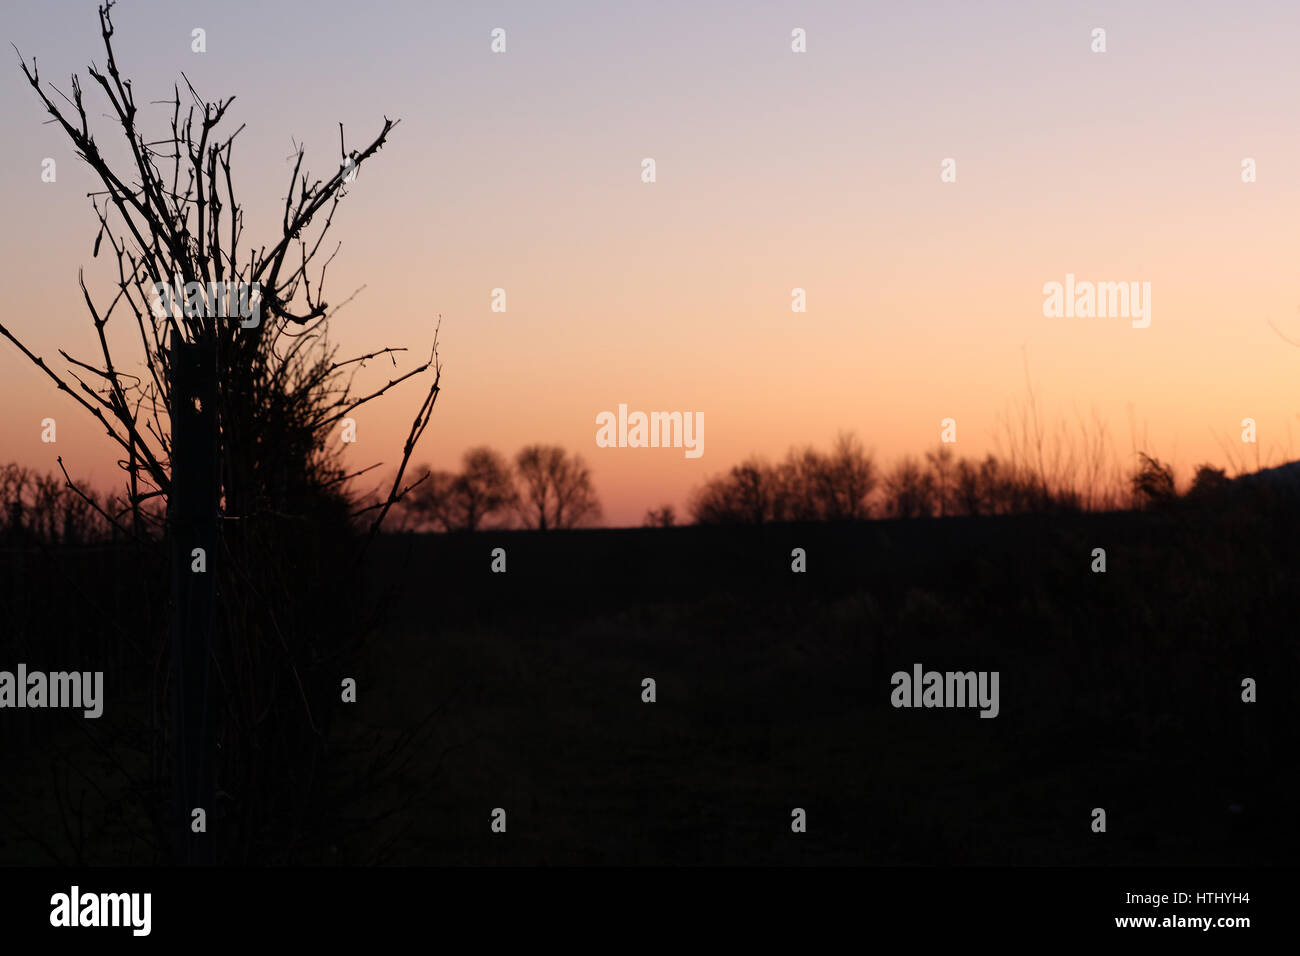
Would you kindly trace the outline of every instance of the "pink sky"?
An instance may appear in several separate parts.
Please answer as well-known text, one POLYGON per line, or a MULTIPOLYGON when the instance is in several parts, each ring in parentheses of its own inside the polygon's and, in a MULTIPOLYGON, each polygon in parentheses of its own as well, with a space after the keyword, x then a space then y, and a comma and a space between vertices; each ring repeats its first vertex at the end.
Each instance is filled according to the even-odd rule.
MULTIPOLYGON (((294 137, 322 173, 337 161, 337 121, 358 139, 377 130, 383 115, 402 118, 387 147, 362 173, 333 228, 345 245, 328 278, 334 301, 367 287, 337 318, 335 336, 348 353, 401 344, 422 358, 439 314, 445 387, 418 460, 452 468, 466 447, 561 443, 591 463, 609 525, 636 524, 649 505, 685 504, 690 488, 753 452, 777 458, 792 444, 828 445, 840 429, 854 430, 885 461, 934 446, 942 418, 958 420, 958 455, 990 451, 999 413, 1025 396, 1025 362, 1050 417, 1099 412, 1125 455, 1135 420, 1150 451, 1175 462, 1183 477, 1202 459, 1225 464, 1224 443, 1253 460, 1239 442, 1241 418, 1258 421, 1260 458, 1275 463, 1296 456, 1298 349, 1284 343, 1268 322, 1299 341, 1300 76, 1293 63, 1300 12, 1293 3, 1097 3, 1078 13, 1055 4, 664 3, 645 9, 591 2, 432 10, 428 4, 123 4, 118 7, 119 57, 142 99, 163 98, 181 69, 209 97, 236 95, 233 124, 247 122, 235 159, 252 232, 273 227, 294 137), (704 413, 704 455, 689 460, 680 449, 597 448, 595 415, 618 407, 704 413), (1123 318, 1044 318, 1042 285, 1065 278, 1151 283, 1152 325, 1136 330, 1123 318), (208 53, 190 52, 191 28, 207 29, 208 53), (490 30, 507 29, 507 53, 490 53, 490 30), (808 53, 790 52, 792 28, 807 29, 808 53), (1107 53, 1090 52, 1092 28, 1107 29, 1107 53), (791 312, 792 288, 807 289, 808 312, 791 312), (642 158, 656 159, 658 182, 641 183, 642 158), (957 183, 939 181, 944 157, 957 160, 957 183), (1257 160, 1258 182, 1241 182, 1242 158, 1257 160), (507 290, 507 312, 490 311, 492 289, 507 290)), ((103 260, 92 260, 91 178, 44 116, 14 63, 0 89, 8 148, 0 161, 6 322, 48 358, 91 353, 93 337, 75 281, 78 267, 107 290, 103 260), (42 158, 57 159, 58 182, 40 182, 42 158)), ((0 347, 0 459, 53 470, 55 454, 102 486, 115 480, 114 450, 96 427, 5 342, 0 347), (58 420, 57 446, 40 443, 42 418, 58 420)), ((100 60, 93 5, 12 0, 6 36, 53 78, 100 60)), ((415 387, 360 416, 355 464, 395 461, 419 392, 415 387)))

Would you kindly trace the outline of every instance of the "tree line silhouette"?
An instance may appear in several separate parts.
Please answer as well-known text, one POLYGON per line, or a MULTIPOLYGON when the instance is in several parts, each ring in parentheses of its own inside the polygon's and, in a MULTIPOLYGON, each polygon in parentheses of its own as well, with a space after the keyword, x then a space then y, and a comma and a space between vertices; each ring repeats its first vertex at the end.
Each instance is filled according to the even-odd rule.
POLYGON ((43 474, 15 463, 0 466, 0 542, 10 546, 36 544, 77 546, 102 541, 113 526, 101 516, 106 503, 112 511, 115 502, 105 502, 97 492, 90 490, 85 496, 74 493, 65 479, 54 474, 43 474))
MULTIPOLYGON (((690 512, 696 524, 758 524, 782 522, 1056 513, 1158 507, 1179 498, 1171 466, 1143 452, 1120 488, 1089 488, 1055 480, 1024 461, 987 454, 983 459, 957 457, 950 445, 941 445, 921 456, 906 455, 885 471, 852 433, 841 433, 827 453, 811 447, 791 448, 784 459, 774 464, 754 456, 705 482, 691 497, 690 512)), ((1187 495, 1202 498, 1225 490, 1230 482, 1224 470, 1205 464, 1198 468, 1187 495)), ((670 505, 648 512, 644 524, 658 526, 673 523, 670 505)))
POLYGON ((489 446, 467 449, 462 458, 462 470, 457 473, 425 467, 417 470, 412 490, 398 506, 409 529, 458 532, 519 525, 536 530, 566 529, 598 522, 602 512, 587 463, 578 455, 569 453, 559 446, 536 444, 521 448, 511 462, 489 446))
MULTIPOLYGON (((884 470, 853 434, 842 433, 827 453, 811 447, 792 448, 783 460, 772 464, 754 456, 707 480, 691 497, 688 513, 695 524, 715 525, 1076 512, 1091 510, 1079 491, 1053 488, 1026 468, 1013 466, 990 453, 981 459, 959 458, 945 445, 919 456, 906 455, 884 470)), ((589 526, 599 522, 603 510, 585 459, 557 446, 536 444, 520 449, 512 459, 485 445, 465 451, 459 472, 415 468, 412 490, 396 505, 394 530, 429 532, 467 532, 515 527, 542 531, 589 526)), ((0 467, 0 543, 80 546, 124 538, 112 516, 129 512, 130 504, 122 495, 101 495, 53 472, 45 474, 11 463, 0 467)), ((1224 494, 1233 481, 1222 468, 1201 464, 1181 495, 1171 467, 1155 457, 1138 452, 1139 462, 1127 478, 1127 496, 1112 507, 1154 510, 1182 498, 1205 501, 1224 494)), ((646 510, 643 527, 671 527, 679 524, 675 507, 666 504, 646 510)))

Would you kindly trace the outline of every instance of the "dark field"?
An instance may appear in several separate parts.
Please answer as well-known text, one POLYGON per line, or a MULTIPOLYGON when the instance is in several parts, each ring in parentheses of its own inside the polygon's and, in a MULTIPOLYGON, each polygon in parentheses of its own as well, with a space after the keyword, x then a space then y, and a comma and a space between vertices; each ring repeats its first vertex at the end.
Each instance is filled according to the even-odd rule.
MULTIPOLYGON (((356 675, 358 703, 336 703, 325 757, 312 767, 313 799, 297 834, 261 857, 275 862, 386 863, 1274 864, 1292 861, 1300 841, 1294 798, 1297 785, 1296 513, 1254 507, 1238 511, 885 521, 864 524, 387 537, 377 543, 366 586, 336 596, 340 604, 380 595, 383 615, 354 664, 320 663, 306 679, 332 684, 356 675), (919 662, 927 669, 1000 671, 1000 712, 892 708, 890 674, 919 662), (1241 702, 1242 678, 1258 680, 1259 703, 1241 702), (808 573, 791 573, 791 548, 806 549, 808 573), (1108 573, 1091 573, 1092 548, 1106 548, 1108 573), (506 548, 508 572, 491 574, 491 550, 506 548), (792 808, 807 810, 807 833, 791 833, 792 808), (1092 833, 1092 808, 1106 809, 1107 833, 1092 833), (657 702, 641 702, 644 677, 656 680, 657 702), (507 811, 506 834, 490 831, 496 807, 507 811)), ((56 554, 5 553, 2 660, 52 668, 105 664, 108 702, 102 720, 14 711, 3 725, 0 862, 152 862, 146 822, 149 694, 150 651, 123 649, 112 610, 131 578, 114 553, 56 554)), ((303 784, 286 772, 285 793, 303 784)))
MULTIPOLYGON (((1294 539, 1282 525, 1121 514, 1095 517, 966 519, 753 529, 685 529, 387 539, 377 573, 417 581, 393 602, 390 628, 374 648, 355 719, 395 735, 431 704, 445 704, 433 749, 410 765, 408 786, 427 790, 393 821, 406 827, 390 858, 401 862, 550 863, 1262 863, 1290 861, 1300 842, 1294 808, 1297 754, 1294 539), (917 662, 937 670, 1000 670, 1001 714, 980 720, 977 710, 894 709, 889 675, 917 662), (490 550, 501 545, 508 553, 508 573, 490 574, 490 550), (1090 573, 1091 548, 1107 548, 1108 573, 1090 573), (1241 678, 1259 681, 1259 703, 1241 702, 1241 678), (507 835, 489 832, 494 807, 508 810, 507 835), (789 571, 793 547, 808 551, 808 573, 789 571), (1107 810, 1107 833, 1090 832, 1092 808, 1107 810), (808 832, 791 833, 793 807, 807 810, 808 832), (641 702, 642 678, 657 680, 657 703, 641 702)), ((392 795, 373 795, 377 812, 392 795)))

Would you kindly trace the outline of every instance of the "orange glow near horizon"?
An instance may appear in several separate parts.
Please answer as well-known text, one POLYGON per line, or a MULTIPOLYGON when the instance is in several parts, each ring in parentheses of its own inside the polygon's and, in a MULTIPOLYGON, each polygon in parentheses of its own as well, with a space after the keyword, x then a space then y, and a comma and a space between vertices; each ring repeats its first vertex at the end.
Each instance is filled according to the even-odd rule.
MULTIPOLYGON (((796 15, 764 6, 741 15, 676 4, 636 13, 580 3, 542 13, 522 4, 433 24, 418 4, 338 12, 353 47, 281 52, 249 36, 235 70, 220 44, 238 33, 239 9, 214 13, 206 59, 188 53, 189 15, 160 5, 147 15, 121 8, 122 68, 157 100, 182 68, 208 97, 238 94, 232 127, 249 122, 234 155, 253 239, 275 228, 292 134, 323 172, 337 159, 337 121, 358 139, 376 132, 382 114, 402 117, 386 148, 363 168, 330 233, 344 245, 327 278, 332 302, 365 285, 332 328, 343 355, 400 345, 422 361, 440 315, 443 390, 415 463, 454 469, 466 448, 487 444, 511 456, 526 443, 563 444, 591 465, 608 525, 637 525, 647 508, 670 502, 683 515, 691 488, 753 454, 777 460, 792 446, 828 447, 839 430, 854 431, 883 465, 938 444, 941 419, 957 420, 959 456, 995 451, 1001 417, 1035 392, 1049 423, 1099 415, 1124 463, 1140 448, 1174 463, 1183 482, 1196 464, 1277 464, 1300 454, 1296 391, 1300 334, 1300 259, 1294 224, 1300 203, 1300 107, 1291 42, 1300 12, 1267 4, 1227 11, 1103 4, 1086 16, 1009 3, 997 15, 953 5, 931 20, 900 9, 872 15, 819 3, 796 15), (1125 318, 1044 318, 1042 285, 1070 274, 1096 282, 1150 282, 1152 325, 1135 330, 1125 318), (704 413, 704 455, 690 460, 680 448, 597 448, 596 416, 623 403, 632 409, 704 413), (493 58, 487 36, 500 17, 511 31, 511 52, 493 58), (1087 41, 1094 19, 1108 28, 1110 51, 1093 55, 1087 41), (809 53, 789 52, 790 16, 809 31, 809 53), (1244 417, 1258 422, 1258 447, 1239 441, 1244 417), (657 182, 641 183, 641 158, 656 159, 657 182), (1242 158, 1257 160, 1258 182, 1241 182, 1242 158), (957 182, 939 181, 943 158, 956 158, 957 182), (793 288, 806 289, 807 312, 791 312, 793 288), (507 312, 490 310, 494 288, 506 289, 507 312)), ((59 369, 58 348, 90 358, 95 342, 75 278, 80 265, 103 298, 112 276, 90 253, 96 225, 85 195, 94 185, 15 68, 0 72, 0 110, 14 138, 0 165, 7 325, 59 369), (58 183, 39 180, 45 156, 58 160, 58 183)), ((0 342, 0 458, 52 472, 60 454, 71 473, 104 488, 116 483, 115 450, 99 428, 6 342, 0 342), (58 444, 40 442, 40 421, 57 419, 58 444)), ((55 76, 96 59, 94 12, 74 22, 22 0, 8 36, 55 76)), ((413 384, 360 413, 351 464, 395 463, 421 391, 413 384)), ((391 378, 392 366, 373 361, 358 381, 373 386, 391 378)))

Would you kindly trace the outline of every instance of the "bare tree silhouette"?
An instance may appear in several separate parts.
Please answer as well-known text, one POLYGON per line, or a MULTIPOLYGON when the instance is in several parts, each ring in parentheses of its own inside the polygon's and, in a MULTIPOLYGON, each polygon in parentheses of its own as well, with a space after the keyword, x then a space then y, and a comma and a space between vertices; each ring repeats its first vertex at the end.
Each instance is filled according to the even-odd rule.
POLYGON ((785 519, 788 509, 790 494, 787 474, 758 458, 750 458, 730 469, 727 473, 710 479, 692 495, 691 512, 695 522, 703 524, 749 524, 758 525, 785 519))
POLYGON ((950 445, 942 444, 926 453, 926 457, 936 508, 940 517, 947 515, 952 509, 954 493, 954 473, 955 469, 954 454, 950 445))
POLYGON ((510 513, 517 505, 519 499, 510 465, 501 454, 490 448, 484 446, 466 450, 462 460, 462 471, 458 474, 426 471, 430 478, 412 492, 406 506, 420 525, 443 531, 474 531, 484 527, 486 522, 510 513))
POLYGON ((665 504, 657 508, 648 509, 643 520, 643 527, 667 528, 676 525, 676 513, 674 507, 670 504, 665 504))
POLYGON ((570 455, 558 446, 532 445, 520 450, 516 457, 516 469, 521 487, 518 510, 526 526, 540 530, 572 528, 600 519, 601 507, 592 484, 589 468, 579 455, 570 455))
POLYGON ((773 520, 855 520, 868 517, 870 513, 869 497, 878 481, 874 459, 862 447, 858 439, 852 433, 840 433, 829 453, 822 453, 811 447, 800 450, 791 449, 769 479, 774 485, 773 520))
POLYGON ((929 517, 934 513, 936 498, 935 478, 912 456, 904 456, 885 477, 884 486, 887 513, 893 517, 929 517))

